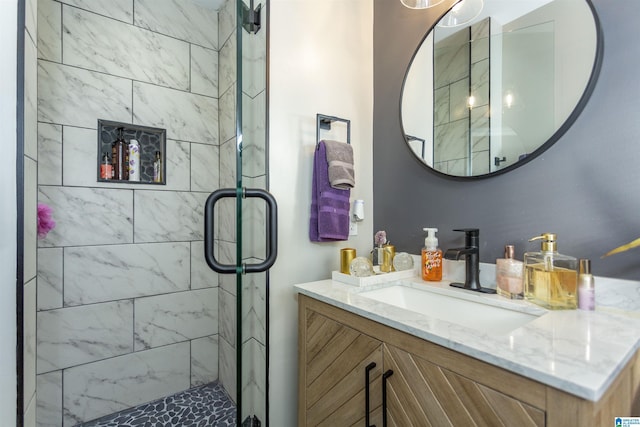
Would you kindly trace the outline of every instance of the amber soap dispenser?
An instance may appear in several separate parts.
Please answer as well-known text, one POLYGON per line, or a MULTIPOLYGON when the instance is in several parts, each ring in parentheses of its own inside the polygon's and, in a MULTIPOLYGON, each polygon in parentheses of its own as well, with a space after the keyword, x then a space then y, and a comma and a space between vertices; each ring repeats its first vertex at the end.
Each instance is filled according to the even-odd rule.
POLYGON ((524 253, 524 284, 525 298, 530 301, 546 308, 554 310, 563 309, 577 309, 578 262, 576 258, 558 253, 557 248, 557 236, 553 233, 545 233, 528 240, 532 241, 541 240, 541 251, 524 253))
POLYGON ((442 250, 438 248, 438 240, 434 233, 438 232, 437 228, 423 228, 423 230, 427 232, 427 236, 425 239, 425 247, 422 249, 421 258, 422 279, 426 281, 442 281, 442 260, 443 254, 442 250))

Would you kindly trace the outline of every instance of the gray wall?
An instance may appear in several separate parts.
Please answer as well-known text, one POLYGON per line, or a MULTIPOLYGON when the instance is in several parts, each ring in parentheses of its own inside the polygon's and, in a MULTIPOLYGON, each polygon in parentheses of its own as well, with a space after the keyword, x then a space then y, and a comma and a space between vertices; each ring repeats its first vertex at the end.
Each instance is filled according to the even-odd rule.
POLYGON ((594 91, 584 110, 570 129, 551 147, 536 159, 509 173, 482 180, 462 181, 444 178, 429 171, 412 154, 403 141, 399 110, 401 89, 405 71, 416 48, 433 22, 453 1, 446 1, 434 10, 416 11, 404 8, 399 1, 375 0, 374 24, 374 230, 384 229, 399 251, 418 253, 423 244, 423 227, 438 227, 441 248, 460 246, 465 242, 460 233, 452 232, 453 228, 478 227, 481 235, 481 262, 493 262, 501 256, 505 243, 516 244, 516 256, 521 259, 524 251, 538 250, 539 244, 526 242, 529 238, 544 232, 558 232, 560 252, 582 258, 590 258, 595 275, 632 279, 640 279, 640 248, 601 260, 601 255, 613 248, 640 236, 640 196, 637 185, 640 180, 640 145, 638 141, 640 134, 640 90, 636 70, 640 65, 639 30, 634 18, 640 17, 640 3, 620 0, 593 0, 604 38, 604 53, 602 69, 594 91))

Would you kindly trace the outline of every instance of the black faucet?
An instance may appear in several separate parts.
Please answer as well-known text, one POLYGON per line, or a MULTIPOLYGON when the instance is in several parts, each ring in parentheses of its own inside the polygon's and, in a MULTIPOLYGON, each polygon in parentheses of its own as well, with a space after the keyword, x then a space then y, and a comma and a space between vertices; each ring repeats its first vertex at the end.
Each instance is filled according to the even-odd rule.
POLYGON ((466 272, 465 283, 451 283, 450 286, 461 288, 484 293, 497 293, 494 289, 482 287, 479 280, 479 229, 473 228, 468 228, 464 229, 454 229, 453 231, 465 232, 465 247, 461 248, 448 249, 444 254, 444 258, 450 260, 458 260, 462 257, 465 257, 465 262, 466 272))

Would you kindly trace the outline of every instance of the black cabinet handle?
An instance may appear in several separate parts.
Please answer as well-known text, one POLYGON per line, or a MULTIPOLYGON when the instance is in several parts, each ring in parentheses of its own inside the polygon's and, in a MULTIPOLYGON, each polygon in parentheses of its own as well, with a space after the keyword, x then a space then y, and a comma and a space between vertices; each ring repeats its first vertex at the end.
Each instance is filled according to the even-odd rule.
POLYGON ((383 427, 387 427, 387 379, 393 375, 393 370, 389 369, 383 374, 382 379, 382 400, 383 422, 383 427))
POLYGON ((375 427, 375 425, 370 425, 370 371, 376 367, 376 362, 371 362, 366 366, 365 371, 365 427, 375 427))

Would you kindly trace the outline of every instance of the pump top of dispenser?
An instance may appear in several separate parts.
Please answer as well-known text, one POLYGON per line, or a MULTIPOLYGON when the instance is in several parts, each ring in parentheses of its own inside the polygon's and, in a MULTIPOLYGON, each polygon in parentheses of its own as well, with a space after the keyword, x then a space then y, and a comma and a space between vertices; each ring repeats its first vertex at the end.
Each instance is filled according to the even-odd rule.
POLYGON ((542 252, 557 252, 557 235, 554 233, 544 233, 539 236, 534 237, 528 240, 531 242, 537 240, 542 240, 541 244, 541 248, 542 252))
POLYGON ((435 235, 435 233, 439 230, 436 228, 423 228, 423 230, 427 232, 427 236, 425 239, 425 247, 429 250, 436 250, 438 246, 438 239, 435 235))

